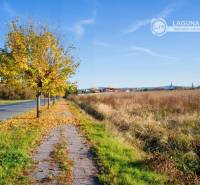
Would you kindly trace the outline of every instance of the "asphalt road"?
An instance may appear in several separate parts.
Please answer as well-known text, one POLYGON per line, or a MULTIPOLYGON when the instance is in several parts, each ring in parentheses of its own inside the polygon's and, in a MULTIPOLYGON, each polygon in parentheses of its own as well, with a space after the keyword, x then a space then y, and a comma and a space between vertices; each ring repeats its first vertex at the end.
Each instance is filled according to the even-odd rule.
MULTIPOLYGON (((14 117, 22 113, 30 110, 36 107, 36 101, 29 101, 27 102, 17 103, 5 105, 0 105, 0 121, 10 118, 14 117)), ((41 100, 41 105, 44 105, 44 100, 41 100)))

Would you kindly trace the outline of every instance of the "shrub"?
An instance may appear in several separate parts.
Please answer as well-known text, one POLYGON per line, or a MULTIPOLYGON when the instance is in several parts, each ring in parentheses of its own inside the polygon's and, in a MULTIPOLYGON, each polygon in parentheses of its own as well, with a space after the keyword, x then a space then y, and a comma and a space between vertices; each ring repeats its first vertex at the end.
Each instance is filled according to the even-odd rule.
POLYGON ((8 99, 12 100, 25 99, 30 99, 34 97, 34 94, 32 90, 29 89, 31 88, 25 87, 11 87, 1 84, 0 85, 0 99, 5 99, 9 100, 8 99))

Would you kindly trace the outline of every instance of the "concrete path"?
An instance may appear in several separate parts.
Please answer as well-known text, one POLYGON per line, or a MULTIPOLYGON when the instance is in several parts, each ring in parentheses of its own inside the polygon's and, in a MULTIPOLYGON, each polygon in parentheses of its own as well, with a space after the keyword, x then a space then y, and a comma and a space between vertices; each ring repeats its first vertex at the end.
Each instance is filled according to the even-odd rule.
POLYGON ((52 130, 50 134, 41 144, 38 148, 37 152, 34 154, 33 158, 36 162, 36 166, 35 171, 32 176, 35 181, 36 181, 36 185, 56 185, 60 183, 56 181, 56 176, 58 176, 61 172, 58 165, 53 161, 51 154, 55 149, 56 144, 59 142, 62 132, 62 137, 67 140, 68 145, 68 149, 69 157, 73 163, 73 170, 72 185, 98 185, 97 176, 98 171, 92 159, 92 154, 89 146, 85 138, 82 136, 80 134, 77 127, 71 124, 69 125, 62 125, 52 130))
POLYGON ((49 136, 45 139, 44 140, 38 148, 36 152, 33 157, 33 159, 36 163, 36 169, 32 176, 37 185, 39 185, 46 184, 44 185, 50 184, 54 185, 58 184, 55 177, 59 175, 60 172, 59 167, 58 165, 54 163, 54 159, 52 159, 52 153, 55 149, 56 143, 57 145, 60 139, 61 130, 58 126, 58 128, 52 130, 52 131, 49 136))
MULTIPOLYGON (((36 108, 36 101, 27 101, 29 102, 25 102, 10 104, 4 105, 0 105, 0 121, 3 120, 14 117, 22 113, 30 110, 34 108, 35 106, 36 108)), ((41 100, 41 105, 44 105, 44 100, 41 100)))
POLYGON ((85 138, 79 134, 77 127, 71 124, 72 125, 65 125, 64 127, 64 131, 63 133, 66 138, 69 145, 68 148, 69 156, 73 162, 73 180, 72 185, 97 185, 99 184, 97 180, 97 168, 92 159, 92 153, 90 147, 87 142, 85 138))

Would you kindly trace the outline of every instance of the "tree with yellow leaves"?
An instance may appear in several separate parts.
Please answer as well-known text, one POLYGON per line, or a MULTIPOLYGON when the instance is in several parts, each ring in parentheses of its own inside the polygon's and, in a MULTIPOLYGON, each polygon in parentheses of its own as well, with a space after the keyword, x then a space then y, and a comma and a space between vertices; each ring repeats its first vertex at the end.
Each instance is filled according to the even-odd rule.
POLYGON ((52 43, 52 48, 54 48, 54 51, 55 55, 51 52, 48 53, 48 69, 46 73, 45 87, 43 89, 43 93, 48 95, 48 108, 49 106, 49 97, 51 96, 55 97, 57 95, 63 96, 67 87, 69 83, 68 79, 69 79, 71 75, 73 75, 78 65, 73 62, 73 58, 70 54, 69 52, 65 51, 63 47, 59 48, 57 44, 58 44, 58 40, 55 42, 54 40, 52 43), (55 49, 54 46, 56 45, 54 44, 57 43, 55 49))
POLYGON ((59 41, 56 36, 51 33, 48 29, 42 26, 36 29, 31 25, 19 26, 18 22, 14 21, 11 25, 11 29, 7 37, 7 46, 9 53, 12 57, 13 62, 12 69, 8 66, 5 69, 6 73, 11 74, 13 80, 19 80, 24 82, 30 86, 35 92, 37 99, 37 117, 39 117, 40 111, 40 97, 42 92, 47 93, 50 95, 56 95, 59 93, 63 92, 67 82, 70 75, 74 74, 75 69, 77 66, 70 55, 66 53, 64 48, 60 46, 59 41), (10 73, 14 71, 13 75, 10 73))

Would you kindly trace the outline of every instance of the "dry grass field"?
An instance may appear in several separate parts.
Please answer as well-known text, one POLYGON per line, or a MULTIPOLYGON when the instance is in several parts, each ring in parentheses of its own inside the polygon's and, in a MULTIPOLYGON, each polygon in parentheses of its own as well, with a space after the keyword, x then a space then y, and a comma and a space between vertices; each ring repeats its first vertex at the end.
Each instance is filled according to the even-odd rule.
POLYGON ((70 99, 74 101, 88 113, 98 119, 106 121, 108 125, 108 129, 115 129, 123 139, 130 143, 133 147, 137 147, 143 150, 147 156, 146 164, 157 171, 167 173, 172 178, 180 179, 185 184, 196 184, 200 183, 199 179, 200 175, 200 90, 182 90, 178 91, 166 91, 144 92, 120 93, 115 93, 95 94, 71 96, 70 99))

